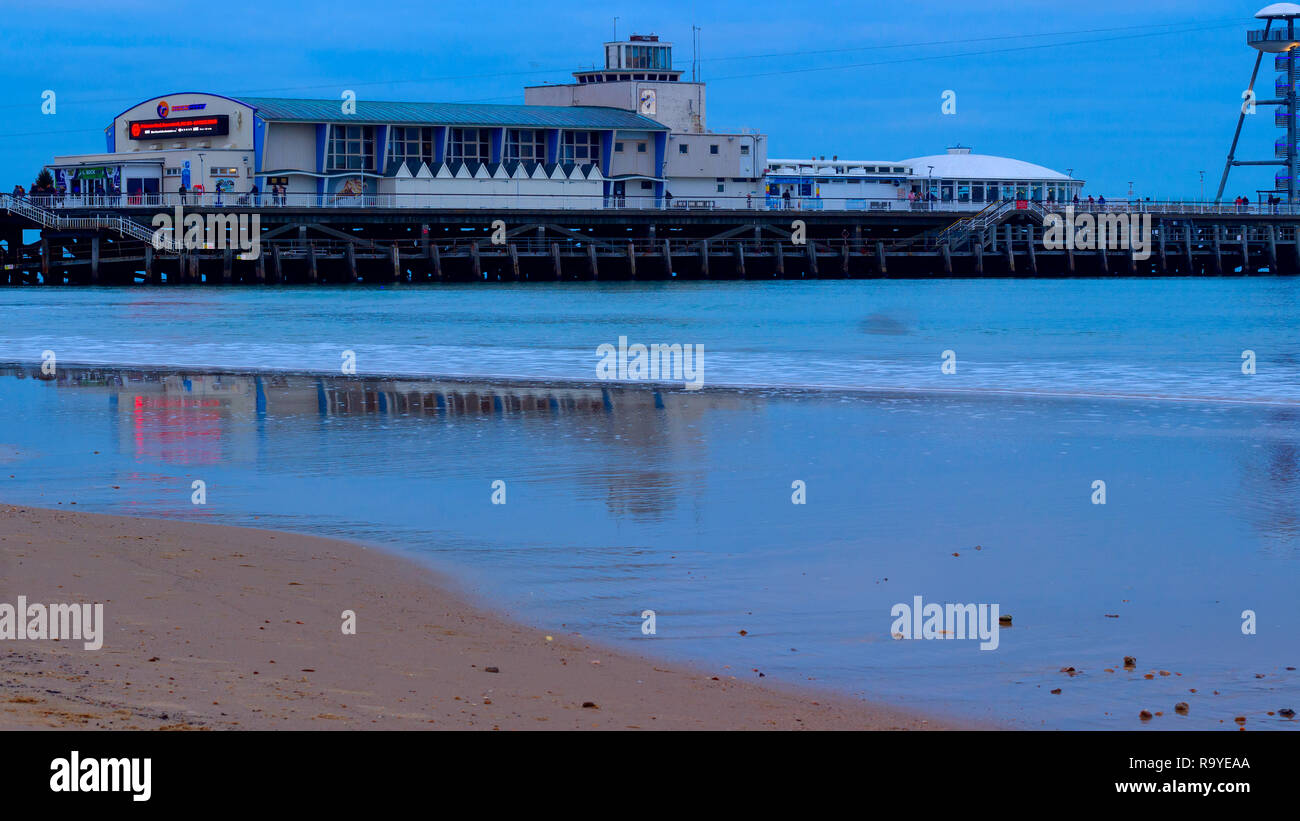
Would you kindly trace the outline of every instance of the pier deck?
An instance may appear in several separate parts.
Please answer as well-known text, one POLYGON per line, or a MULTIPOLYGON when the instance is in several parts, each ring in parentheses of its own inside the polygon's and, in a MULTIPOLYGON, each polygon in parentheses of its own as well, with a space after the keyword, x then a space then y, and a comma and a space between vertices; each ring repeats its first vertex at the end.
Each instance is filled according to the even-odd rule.
POLYGON ((206 247, 170 252, 104 226, 122 216, 147 229, 152 212, 139 209, 59 209, 61 222, 52 227, 0 207, 0 285, 221 283, 225 284, 522 281, 666 279, 757 279, 920 277, 1064 277, 1300 274, 1300 216, 1145 204, 1152 223, 1148 259, 1129 250, 1052 250, 1045 247, 1041 210, 1009 210, 984 224, 967 212, 936 211, 594 210, 439 210, 352 208, 187 208, 187 213, 259 216, 261 253, 255 258, 234 248, 206 247))

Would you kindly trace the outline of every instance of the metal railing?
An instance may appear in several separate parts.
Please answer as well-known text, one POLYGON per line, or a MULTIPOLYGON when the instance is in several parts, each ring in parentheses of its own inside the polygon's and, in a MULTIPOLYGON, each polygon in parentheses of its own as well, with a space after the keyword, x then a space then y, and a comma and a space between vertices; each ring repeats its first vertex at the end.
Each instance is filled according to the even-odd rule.
POLYGON ((20 198, 10 195, 0 194, 0 208, 28 219, 45 227, 63 230, 89 230, 104 229, 145 242, 153 243, 154 231, 133 221, 117 215, 107 215, 80 217, 69 217, 60 215, 26 198, 20 198))
MULTIPOLYGON (((836 198, 712 195, 705 198, 636 196, 566 195, 488 192, 473 194, 373 194, 348 196, 295 193, 282 195, 260 194, 118 194, 108 195, 40 194, 19 198, 0 194, 11 210, 50 228, 52 218, 94 218, 97 226, 119 231, 116 216, 85 214, 89 211, 141 211, 140 219, 180 207, 184 209, 272 212, 279 209, 446 210, 612 210, 849 212, 860 214, 886 212, 965 214, 964 220, 995 210, 1029 210, 1038 215, 1071 207, 1080 212, 1130 211, 1169 214, 1206 215, 1241 214, 1292 216, 1300 214, 1300 204, 1253 202, 1242 205, 1191 200, 1123 198, 1105 200, 1053 201, 1030 199, 1000 199, 994 202, 972 201, 857 200, 836 198)), ((146 227, 127 219, 120 223, 122 234, 139 237, 138 232, 153 233, 146 227)))
POLYGON ((1285 28, 1268 30, 1268 29, 1251 30, 1246 33, 1247 43, 1252 45, 1258 43, 1268 42, 1272 43, 1295 42, 1298 38, 1289 36, 1285 28))

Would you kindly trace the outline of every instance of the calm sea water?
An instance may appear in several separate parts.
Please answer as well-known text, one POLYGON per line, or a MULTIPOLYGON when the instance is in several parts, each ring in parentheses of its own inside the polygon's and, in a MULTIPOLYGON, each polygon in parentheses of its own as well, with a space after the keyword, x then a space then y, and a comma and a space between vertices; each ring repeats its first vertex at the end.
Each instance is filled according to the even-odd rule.
POLYGON ((23 364, 0 374, 0 499, 56 507, 247 524, 356 538, 412 555, 454 575, 468 590, 543 629, 572 629, 643 652, 704 663, 743 678, 815 683, 866 696, 1030 727, 1139 727, 1138 710, 1163 711, 1148 727, 1234 727, 1233 716, 1248 715, 1248 728, 1296 726, 1266 711, 1297 706, 1300 620, 1294 593, 1300 570, 1300 282, 1264 278, 1227 280, 983 281, 547 285, 366 289, 0 290, 0 359, 23 364), (594 384, 597 346, 618 340, 705 345, 704 390, 594 384), (920 594, 926 602, 995 603, 1014 620, 992 652, 971 641, 894 641, 890 607, 920 594), (357 353, 358 378, 283 372, 337 372, 343 349, 357 353), (61 367, 56 380, 34 379, 42 351, 54 350, 61 367), (192 480, 207 482, 208 505, 190 504, 192 480), (657 635, 640 633, 644 609, 657 612, 657 635), (957 374, 940 372, 942 350, 956 352, 957 374), (1242 374, 1242 351, 1255 351, 1258 373, 1242 374), (1107 504, 1092 504, 1094 480, 1106 482, 1107 504), (806 483, 807 504, 791 504, 794 481, 806 483), (491 504, 494 481, 505 481, 506 505, 491 504), (1242 634, 1244 610, 1256 613, 1257 633, 1242 634), (134 369, 67 367, 72 363, 131 365, 134 369))

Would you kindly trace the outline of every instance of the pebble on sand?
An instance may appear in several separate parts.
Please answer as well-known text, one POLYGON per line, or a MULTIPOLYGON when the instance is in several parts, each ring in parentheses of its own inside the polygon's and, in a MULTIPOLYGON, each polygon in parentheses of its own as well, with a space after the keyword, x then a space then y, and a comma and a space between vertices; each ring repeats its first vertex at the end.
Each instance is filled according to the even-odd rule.
POLYGON ((1184 715, 1188 714, 1189 710, 1189 705, 1185 702, 1178 702, 1174 708, 1176 713, 1184 715))

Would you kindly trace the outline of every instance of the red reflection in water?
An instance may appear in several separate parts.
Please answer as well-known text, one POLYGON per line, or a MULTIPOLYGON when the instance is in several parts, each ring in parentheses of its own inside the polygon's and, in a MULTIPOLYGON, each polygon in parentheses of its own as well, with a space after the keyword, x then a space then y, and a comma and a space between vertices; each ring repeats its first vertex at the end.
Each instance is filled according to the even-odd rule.
POLYGON ((208 398, 149 397, 137 395, 133 401, 132 421, 136 460, 159 459, 169 462, 188 465, 216 464, 222 459, 223 415, 223 400, 208 398))

